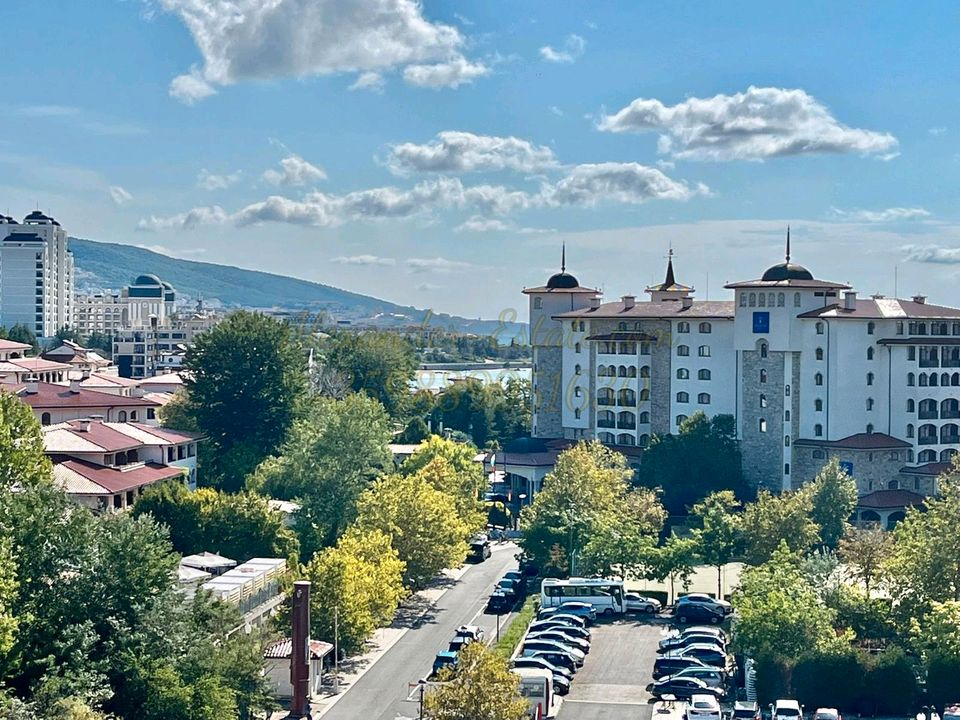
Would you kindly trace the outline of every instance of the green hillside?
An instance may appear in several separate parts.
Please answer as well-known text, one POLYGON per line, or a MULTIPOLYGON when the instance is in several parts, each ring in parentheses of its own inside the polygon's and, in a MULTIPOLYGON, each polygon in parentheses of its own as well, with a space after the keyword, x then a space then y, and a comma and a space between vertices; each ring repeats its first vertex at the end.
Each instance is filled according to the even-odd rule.
POLYGON ((425 310, 397 304, 322 284, 268 273, 215 264, 172 258, 140 247, 72 238, 69 244, 75 258, 78 288, 117 289, 128 284, 138 275, 145 273, 153 274, 170 283, 180 292, 191 297, 218 301, 228 307, 276 308, 329 313, 334 319, 381 326, 416 325, 429 316, 429 325, 486 335, 498 331, 508 340, 522 330, 523 324, 513 323, 503 329, 497 320, 477 320, 442 314, 429 313, 425 310))

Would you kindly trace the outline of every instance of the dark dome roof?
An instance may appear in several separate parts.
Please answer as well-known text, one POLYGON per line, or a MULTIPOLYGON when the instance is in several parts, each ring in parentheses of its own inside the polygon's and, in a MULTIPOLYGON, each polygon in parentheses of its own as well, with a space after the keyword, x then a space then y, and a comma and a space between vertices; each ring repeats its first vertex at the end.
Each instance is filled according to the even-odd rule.
POLYGON ((580 287, 578 280, 571 274, 565 272, 561 272, 555 274, 548 279, 546 286, 549 289, 572 289, 580 287))
POLYGON ((144 274, 137 277, 135 281, 134 280, 134 285, 141 285, 162 286, 161 282, 157 276, 148 274, 144 274))
POLYGON ((47 222, 45 221, 55 222, 53 218, 44 214, 42 211, 36 210, 27 215, 24 219, 24 222, 29 222, 33 221, 38 222, 47 222))
POLYGON ((763 281, 809 280, 814 280, 812 273, 801 265, 786 262, 772 266, 765 271, 761 279, 763 281))

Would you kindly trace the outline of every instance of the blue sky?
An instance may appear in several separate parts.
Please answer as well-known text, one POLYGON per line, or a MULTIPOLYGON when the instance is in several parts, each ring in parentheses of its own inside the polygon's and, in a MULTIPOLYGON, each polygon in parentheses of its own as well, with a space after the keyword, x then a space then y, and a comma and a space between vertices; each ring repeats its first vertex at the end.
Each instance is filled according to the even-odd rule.
POLYGON ((896 266, 901 296, 926 291, 935 302, 955 304, 960 259, 958 73, 959 10, 952 4, 854 3, 704 3, 406 2, 402 0, 172 0, 95 2, 5 0, 0 11, 7 32, 0 76, 6 102, 0 118, 0 211, 22 216, 39 203, 77 236, 155 248, 167 254, 292 275, 436 310, 489 318, 521 304, 520 287, 541 284, 567 241, 569 269, 610 296, 636 291, 660 277, 668 244, 676 250, 678 279, 718 299, 724 282, 756 276, 781 256, 785 224, 793 227, 794 257, 820 276, 852 282, 863 292, 893 293, 896 266))

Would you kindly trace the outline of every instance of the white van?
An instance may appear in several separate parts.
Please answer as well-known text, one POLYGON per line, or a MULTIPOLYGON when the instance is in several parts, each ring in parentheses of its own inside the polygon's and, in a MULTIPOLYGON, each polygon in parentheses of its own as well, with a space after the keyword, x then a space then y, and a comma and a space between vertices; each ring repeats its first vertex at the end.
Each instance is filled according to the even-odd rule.
POLYGON ((520 693, 527 700, 529 708, 529 716, 532 720, 553 717, 555 713, 553 685, 553 676, 549 670, 533 668, 514 668, 510 671, 520 677, 520 693))
POLYGON ((796 700, 784 699, 780 699, 771 705, 771 720, 803 720, 802 707, 796 700))

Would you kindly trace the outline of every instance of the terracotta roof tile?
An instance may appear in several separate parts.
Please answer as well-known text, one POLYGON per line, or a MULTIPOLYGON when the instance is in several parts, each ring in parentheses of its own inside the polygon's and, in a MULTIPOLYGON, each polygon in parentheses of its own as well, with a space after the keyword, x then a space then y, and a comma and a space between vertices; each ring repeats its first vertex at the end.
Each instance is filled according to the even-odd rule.
POLYGON ((857 505, 861 508, 871 508, 882 509, 908 507, 917 506, 922 504, 924 500, 923 496, 910 491, 897 489, 899 490, 877 490, 859 498, 857 505))
POLYGON ((816 439, 799 439, 795 441, 795 445, 847 449, 869 450, 880 449, 896 449, 913 447, 910 443, 883 433, 864 433, 855 434, 835 441, 816 439))

